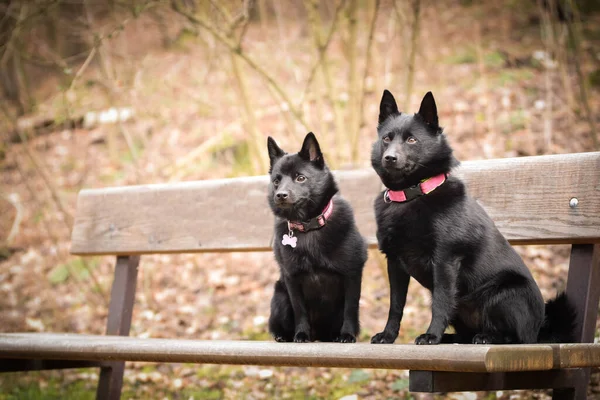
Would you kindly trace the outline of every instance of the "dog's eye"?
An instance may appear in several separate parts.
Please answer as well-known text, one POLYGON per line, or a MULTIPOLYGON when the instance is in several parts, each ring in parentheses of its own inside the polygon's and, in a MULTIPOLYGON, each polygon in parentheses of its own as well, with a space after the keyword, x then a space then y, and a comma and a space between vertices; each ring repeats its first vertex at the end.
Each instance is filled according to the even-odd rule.
POLYGON ((416 143, 417 141, 413 136, 409 136, 406 141, 407 143, 412 144, 416 143))
POLYGON ((273 185, 276 186, 280 183, 279 179, 275 179, 274 181, 273 179, 273 185))
POLYGON ((391 140, 390 136, 386 136, 382 138, 383 142, 386 143, 390 143, 391 141, 391 140))
POLYGON ((296 181, 300 183, 304 182, 305 180, 306 182, 306 177, 302 175, 298 175, 296 178, 296 181))

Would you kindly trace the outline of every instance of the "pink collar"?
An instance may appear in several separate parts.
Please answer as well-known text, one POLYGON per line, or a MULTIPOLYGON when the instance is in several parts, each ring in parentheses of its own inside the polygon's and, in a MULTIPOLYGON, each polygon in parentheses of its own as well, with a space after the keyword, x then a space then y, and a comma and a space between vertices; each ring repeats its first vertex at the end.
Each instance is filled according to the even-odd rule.
POLYGON ((290 232, 295 229, 301 232, 306 232, 311 230, 318 229, 326 225, 327 221, 330 217, 333 211, 333 199, 330 200, 320 215, 312 219, 307 222, 293 221, 288 221, 288 228, 290 232))
POLYGON ((387 189, 383 193, 384 202, 388 203, 395 202, 406 202, 414 199, 420 196, 428 194, 440 186, 446 181, 449 174, 444 173, 427 179, 416 185, 400 191, 394 191, 387 189))

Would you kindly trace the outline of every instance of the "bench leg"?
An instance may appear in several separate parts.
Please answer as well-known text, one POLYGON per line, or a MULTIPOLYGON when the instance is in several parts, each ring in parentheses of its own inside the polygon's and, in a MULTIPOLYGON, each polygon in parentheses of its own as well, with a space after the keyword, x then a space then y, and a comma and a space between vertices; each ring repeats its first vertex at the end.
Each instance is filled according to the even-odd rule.
MULTIPOLYGON (((593 343, 596 326, 596 320, 600 295, 600 245, 585 244, 572 246, 567 285, 567 296, 580 312, 577 316, 576 325, 576 337, 578 342, 585 343, 593 343)), ((574 382, 574 388, 554 390, 553 400, 586 399, 590 375, 590 369, 585 369, 585 374, 574 382)))
MULTIPOLYGON (((135 297, 137 278, 137 271, 139 263, 139 256, 118 256, 115 269, 114 281, 112 286, 110 303, 107 326, 107 335, 117 335, 128 336, 130 330, 133 306, 135 297)), ((106 400, 104 399, 116 400, 120 398, 124 372, 125 362, 111 362, 109 366, 101 368, 99 383, 96 396, 97 400, 106 400)))

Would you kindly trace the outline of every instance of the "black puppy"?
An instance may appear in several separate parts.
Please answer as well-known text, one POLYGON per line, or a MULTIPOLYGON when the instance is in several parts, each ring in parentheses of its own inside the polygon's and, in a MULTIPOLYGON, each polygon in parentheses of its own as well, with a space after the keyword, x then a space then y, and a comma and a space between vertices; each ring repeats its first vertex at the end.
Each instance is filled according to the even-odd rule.
POLYGON ((280 278, 276 283, 271 305, 269 329, 276 341, 289 342, 327 341, 354 342, 359 331, 359 301, 361 290, 362 270, 367 258, 366 244, 356 227, 351 206, 338 194, 338 188, 333 176, 325 163, 317 140, 312 132, 305 137, 301 150, 296 154, 286 154, 271 137, 267 138, 270 166, 269 204, 276 218, 274 233, 275 238, 274 253, 280 268, 280 278))
POLYGON ((467 195, 464 184, 455 176, 448 174, 458 164, 439 124, 434 96, 429 92, 424 96, 418 114, 401 114, 391 93, 385 90, 381 101, 377 141, 373 145, 371 163, 387 189, 377 197, 374 204, 377 224, 377 237, 380 250, 387 256, 390 287, 390 310, 385 330, 372 338, 371 343, 393 343, 397 338, 411 276, 432 292, 432 319, 428 331, 416 338, 415 344, 435 344, 446 342, 485 344, 490 343, 534 343, 540 341, 573 342, 574 312, 563 294, 545 306, 541 293, 528 269, 518 255, 498 230, 491 219, 475 200, 467 195), (449 324, 455 328, 456 335, 443 335, 449 324))

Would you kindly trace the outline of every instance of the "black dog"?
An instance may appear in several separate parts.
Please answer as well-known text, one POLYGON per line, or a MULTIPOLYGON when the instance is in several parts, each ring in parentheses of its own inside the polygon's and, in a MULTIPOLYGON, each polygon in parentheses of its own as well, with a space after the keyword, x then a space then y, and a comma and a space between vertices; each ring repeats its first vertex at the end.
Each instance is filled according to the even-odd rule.
POLYGON ((268 150, 271 166, 268 202, 276 218, 274 253, 280 268, 281 277, 276 283, 271 305, 269 329, 275 340, 286 342, 330 341, 355 342, 359 329, 359 301, 361 290, 362 271, 367 258, 366 243, 356 228, 352 208, 338 193, 338 188, 333 176, 325 164, 319 145, 313 133, 308 133, 298 154, 286 154, 270 136, 268 140, 268 150))
POLYGON ((435 344, 446 342, 485 344, 490 343, 533 343, 541 341, 573 342, 574 311, 563 294, 545 305, 540 291, 526 265, 498 230, 491 219, 475 200, 467 195, 464 184, 455 176, 448 174, 458 164, 439 124, 435 101, 430 91, 423 99, 418 113, 413 115, 401 114, 391 93, 385 90, 381 101, 377 141, 373 145, 371 163, 387 189, 377 197, 374 204, 377 224, 377 237, 380 250, 387 256, 390 285, 390 310, 385 330, 372 338, 371 343, 393 343, 397 338, 411 276, 432 292, 432 320, 426 333, 417 337, 415 344, 435 344), (449 324, 455 328, 456 335, 443 335, 449 324))

